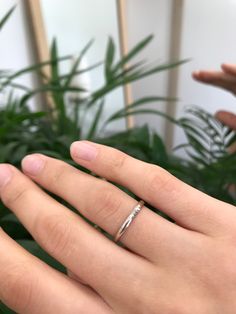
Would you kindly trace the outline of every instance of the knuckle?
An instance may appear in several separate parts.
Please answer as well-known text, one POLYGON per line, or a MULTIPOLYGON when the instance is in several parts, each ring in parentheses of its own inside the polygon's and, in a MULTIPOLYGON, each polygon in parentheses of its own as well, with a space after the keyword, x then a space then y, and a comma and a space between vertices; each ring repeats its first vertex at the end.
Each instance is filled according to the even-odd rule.
POLYGON ((48 177, 49 184, 52 186, 56 186, 65 180, 65 175, 68 170, 68 168, 65 163, 58 161, 57 160, 58 164, 56 168, 56 171, 53 172, 50 177, 48 177))
POLYGON ((173 184, 173 178, 171 174, 170 174, 165 170, 160 167, 152 165, 151 164, 150 170, 149 168, 147 175, 145 180, 144 178, 144 190, 147 191, 149 197, 153 198, 158 192, 159 196, 162 193, 168 194, 173 192, 175 188, 173 184))
POLYGON ((58 256, 58 254, 63 255, 68 255, 70 252, 70 247, 71 243, 70 239, 71 231, 70 233, 71 226, 70 228, 70 223, 67 218, 68 217, 63 217, 54 215, 50 215, 39 220, 35 229, 37 234, 42 246, 46 248, 52 256, 58 256))
POLYGON ((1 278, 1 284, 2 288, 1 295, 1 299, 12 306, 13 308, 25 313, 32 303, 33 299, 33 291, 36 287, 36 283, 35 278, 33 278, 31 269, 32 269, 32 265, 25 263, 19 263, 12 265, 5 269, 4 274, 1 278))
POLYGON ((23 187, 19 185, 20 186, 15 189, 14 190, 14 194, 13 192, 8 190, 7 193, 6 193, 2 196, 2 200, 5 205, 10 208, 14 207, 15 204, 20 203, 25 200, 29 191, 29 188, 25 186, 23 187))
POLYGON ((127 157, 124 153, 120 152, 117 152, 114 156, 114 157, 109 160, 109 163, 108 168, 110 172, 114 175, 121 171, 124 167, 124 165, 127 159, 127 157))
POLYGON ((114 218, 119 212, 119 210, 121 206, 121 199, 120 197, 118 198, 113 188, 108 187, 104 189, 104 187, 98 190, 95 198, 92 199, 96 200, 96 202, 95 206, 93 205, 96 210, 95 214, 93 211, 92 216, 96 218, 94 219, 98 221, 102 221, 106 222, 114 218))

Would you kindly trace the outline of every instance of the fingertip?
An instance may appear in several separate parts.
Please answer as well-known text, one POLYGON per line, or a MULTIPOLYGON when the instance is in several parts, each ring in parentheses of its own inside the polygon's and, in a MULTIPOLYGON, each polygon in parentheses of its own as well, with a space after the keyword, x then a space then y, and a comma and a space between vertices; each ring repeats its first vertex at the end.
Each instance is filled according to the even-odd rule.
POLYGON ((70 147, 70 153, 73 159, 87 161, 92 161, 97 157, 98 151, 96 145, 93 144, 93 143, 86 141, 75 141, 77 142, 73 142, 70 147))
POLYGON ((9 164, 3 163, 1 164, 0 165, 0 189, 1 189, 6 185, 7 185, 8 181, 9 183, 13 175, 12 168, 9 164))
POLYGON ((194 78, 198 78, 200 74, 200 71, 194 71, 193 70, 192 75, 194 78))
POLYGON ((76 153, 76 150, 78 141, 73 142, 70 146, 70 155, 73 157, 75 157, 76 153))
POLYGON ((229 71, 231 69, 231 65, 226 63, 222 63, 221 65, 221 69, 225 72, 229 71))
POLYGON ((235 67, 235 64, 226 63, 222 63, 221 67, 227 67, 228 68, 235 67))
POLYGON ((215 115, 216 119, 217 119, 222 123, 227 126, 231 129, 235 130, 236 128, 236 115, 234 113, 226 111, 217 111, 215 115))
POLYGON ((223 114, 225 113, 221 110, 217 111, 216 111, 214 115, 214 116, 216 119, 220 119, 222 115, 223 112, 223 114))
POLYGON ((227 73, 235 75, 236 71, 236 64, 223 63, 221 66, 222 70, 227 73))
POLYGON ((46 161, 43 155, 39 154, 29 154, 31 155, 27 155, 22 159, 21 164, 22 171, 26 174, 31 176, 35 176, 41 173, 45 165, 46 161))

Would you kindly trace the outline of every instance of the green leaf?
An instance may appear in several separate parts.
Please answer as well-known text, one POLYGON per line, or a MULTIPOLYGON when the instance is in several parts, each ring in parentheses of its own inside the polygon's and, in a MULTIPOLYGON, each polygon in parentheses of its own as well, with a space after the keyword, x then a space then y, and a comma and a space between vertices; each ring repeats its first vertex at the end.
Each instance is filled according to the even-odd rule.
POLYGON ((136 82, 134 81, 140 80, 144 78, 155 74, 161 72, 171 69, 184 64, 190 61, 189 59, 185 59, 185 60, 178 61, 162 64, 150 69, 145 70, 145 68, 142 70, 137 71, 137 72, 132 74, 129 76, 124 78, 120 83, 121 84, 127 84, 131 82, 136 82))
POLYGON ((58 159, 63 159, 62 155, 58 152, 54 150, 55 151, 51 150, 41 149, 37 149, 37 150, 30 152, 33 153, 38 153, 42 154, 58 159))
MULTIPOLYGON (((71 128, 68 117, 67 116, 66 107, 65 96, 65 92, 71 90, 72 88, 68 86, 64 87, 63 88, 62 83, 60 79, 60 70, 59 65, 60 65, 58 61, 55 61, 51 63, 51 80, 49 85, 54 86, 56 90, 52 89, 51 88, 51 93, 53 100, 54 107, 56 108, 57 112, 57 117, 54 121, 59 134, 62 134, 71 128)), ((52 43, 51 50, 51 59, 53 60, 57 60, 58 58, 58 53, 57 42, 55 38, 52 43)), ((75 88, 77 89, 77 91, 82 89, 79 88, 75 88)))
POLYGON ((124 69, 122 68, 132 59, 138 54, 152 41, 154 36, 152 35, 150 35, 136 45, 127 55, 122 58, 120 62, 117 63, 113 70, 114 74, 115 73, 120 69, 124 69))
POLYGON ((17 314, 17 313, 10 309, 0 301, 0 314, 17 314))
POLYGON ((16 217, 12 214, 7 214, 9 215, 5 215, 1 220, 1 227, 8 235, 14 239, 22 239, 31 238, 28 231, 26 230, 16 217))
POLYGON ((34 65, 24 68, 21 70, 16 72, 9 76, 5 82, 3 82, 3 85, 9 86, 7 85, 13 80, 25 74, 38 71, 42 69, 43 67, 51 65, 53 62, 57 62, 64 61, 71 59, 71 56, 65 56, 63 57, 46 61, 38 63, 34 65))
POLYGON ((5 15, 0 21, 0 31, 1 31, 3 27, 10 17, 14 11, 16 6, 13 6, 5 15))
POLYGON ((115 47, 113 39, 110 36, 108 42, 106 54, 105 61, 105 77, 108 82, 113 75, 112 70, 112 68, 113 64, 115 55, 115 47))
POLYGON ((29 92, 30 93, 26 93, 21 99, 19 104, 20 106, 24 106, 27 101, 31 98, 40 93, 50 92, 51 93, 55 96, 56 102, 57 105, 60 97, 60 103, 63 102, 63 106, 59 106, 58 110, 62 109, 61 110, 59 113, 64 113, 64 117, 65 115, 65 111, 63 99, 59 96, 67 92, 75 92, 73 93, 83 92, 86 90, 85 89, 77 87, 67 87, 65 88, 61 86, 55 86, 47 85, 42 87, 29 92))
POLYGON ((162 140, 157 134, 153 134, 152 152, 152 160, 154 161, 161 166, 168 163, 168 155, 164 144, 162 140))
MULTIPOLYGON (((88 72, 95 69, 96 68, 102 65, 104 63, 102 62, 98 62, 93 65, 88 67, 81 70, 76 70, 74 73, 74 75, 80 75, 84 73, 88 72)), ((61 75, 59 77, 60 80, 67 80, 70 76, 71 78, 71 73, 67 74, 69 73, 61 75)))
POLYGON ((120 115, 126 114, 128 110, 135 108, 139 106, 145 105, 149 103, 165 101, 172 102, 170 101, 174 101, 178 100, 173 98, 154 96, 150 96, 152 97, 145 97, 138 100, 127 106, 116 112, 110 117, 108 119, 105 123, 107 123, 115 119, 120 117, 120 115))
POLYGON ((107 94, 116 89, 127 84, 140 80, 144 78, 160 72, 176 67, 185 63, 189 61, 190 60, 184 60, 176 62, 163 64, 151 69, 140 69, 135 72, 136 73, 132 73, 129 75, 125 76, 118 80, 115 79, 110 82, 97 91, 92 94, 92 99, 90 102, 89 106, 93 105, 99 98, 103 97, 107 94))
POLYGON ((100 121, 101 116, 103 112, 105 101, 104 103, 104 99, 102 99, 100 103, 99 105, 98 103, 98 108, 96 113, 92 124, 90 128, 88 133, 87 138, 89 140, 93 139, 94 135, 95 136, 98 126, 98 124, 100 121))
POLYGON ((18 83, 11 83, 9 82, 8 86, 18 89, 28 92, 26 91, 30 91, 30 88, 18 83))
POLYGON ((182 149, 188 148, 190 145, 189 143, 184 143, 186 144, 180 144, 174 147, 173 150, 174 152, 179 150, 182 149))
POLYGON ((202 143, 201 144, 200 140, 188 133, 186 133, 187 139, 188 137, 189 142, 191 145, 204 159, 209 160, 210 156, 209 152, 209 148, 202 143))
POLYGON ((10 213, 9 209, 5 207, 5 206, 0 200, 0 225, 2 220, 2 219, 10 213))
MULTIPOLYGON (((92 45, 94 41, 95 40, 91 40, 84 48, 80 54, 79 56, 74 63, 72 68, 63 85, 64 89, 65 88, 69 87, 74 76, 77 75, 77 68, 80 66, 82 59, 92 45)), ((82 72, 81 70, 80 72, 82 72)))
POLYGON ((235 143, 236 141, 236 135, 235 131, 232 131, 231 129, 232 135, 233 136, 229 137, 229 139, 226 143, 226 147, 228 147, 235 143))
POLYGON ((137 110, 129 112, 123 112, 118 116, 117 116, 109 121, 112 121, 129 116, 133 115, 146 114, 152 114, 160 116, 165 118, 173 123, 178 124, 178 121, 164 113, 160 111, 153 109, 144 109, 140 110, 137 110))
POLYGON ((201 158, 200 158, 192 153, 188 150, 186 150, 187 154, 195 161, 198 163, 196 164, 202 165, 206 167, 209 167, 209 163, 203 159, 201 158))
MULTIPOLYGON (((131 65, 128 65, 118 74, 112 77, 111 79, 116 80, 122 79, 124 77, 133 72, 134 74, 134 71, 139 71, 141 66, 145 66, 145 61, 143 60, 141 61, 140 61, 130 66, 131 65)), ((111 81, 106 82, 109 84, 110 82, 111 81)))
POLYGON ((53 258, 49 255, 33 240, 17 240, 18 244, 19 244, 29 252, 33 255, 37 257, 43 261, 50 266, 56 269, 61 272, 66 273, 64 266, 63 266, 53 258))
POLYGON ((52 60, 50 64, 51 64, 51 71, 52 81, 54 82, 58 82, 59 74, 59 62, 57 61, 58 59, 58 53, 57 42, 55 38, 54 38, 52 43, 51 50, 51 60, 52 60))
POLYGON ((19 145, 18 142, 11 142, 9 143, 8 143, 4 145, 5 144, 0 144, 0 162, 3 163, 7 161, 9 157, 9 156, 13 154, 13 152, 18 145, 19 145))

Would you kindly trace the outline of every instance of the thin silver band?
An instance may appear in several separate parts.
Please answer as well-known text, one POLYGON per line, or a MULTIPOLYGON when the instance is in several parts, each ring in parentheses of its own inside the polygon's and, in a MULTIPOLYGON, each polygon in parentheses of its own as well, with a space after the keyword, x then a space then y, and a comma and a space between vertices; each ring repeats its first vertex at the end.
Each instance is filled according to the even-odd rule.
POLYGON ((123 235, 125 233, 132 222, 136 217, 143 207, 144 205, 144 201, 141 200, 134 208, 130 214, 126 219, 119 229, 115 236, 114 241, 117 242, 118 242, 123 235))

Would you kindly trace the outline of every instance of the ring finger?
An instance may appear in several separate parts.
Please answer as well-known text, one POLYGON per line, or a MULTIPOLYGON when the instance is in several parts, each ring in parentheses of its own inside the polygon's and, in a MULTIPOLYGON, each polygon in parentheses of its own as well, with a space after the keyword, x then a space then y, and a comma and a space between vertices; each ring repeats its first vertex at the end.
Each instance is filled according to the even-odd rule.
MULTIPOLYGON (((23 160, 22 164, 24 172, 34 180, 48 190, 58 195, 80 211, 83 215, 106 231, 111 235, 115 235, 117 231, 126 218, 130 213, 137 202, 131 197, 110 183, 84 173, 58 160, 37 154, 28 156, 23 160)), ((151 260, 156 260, 155 252, 158 246, 158 258, 166 259, 170 259, 170 254, 179 256, 182 251, 184 241, 189 241, 187 235, 188 231, 172 223, 157 215, 147 208, 145 206, 138 216, 121 239, 122 242, 131 250, 151 260)))
POLYGON ((54 257, 72 272, 96 290, 112 307, 122 300, 127 305, 130 301, 130 295, 134 293, 129 285, 130 282, 141 280, 142 277, 148 277, 149 263, 143 259, 115 245, 89 225, 80 217, 57 202, 46 194, 22 173, 15 168, 9 165, 0 165, 0 184, 2 183, 0 190, 1 198, 3 202, 8 208, 12 210, 40 245, 50 254, 54 257), (128 296, 126 289, 120 289, 120 286, 129 287, 130 293, 128 296), (113 276, 113 281, 109 280, 113 276))

